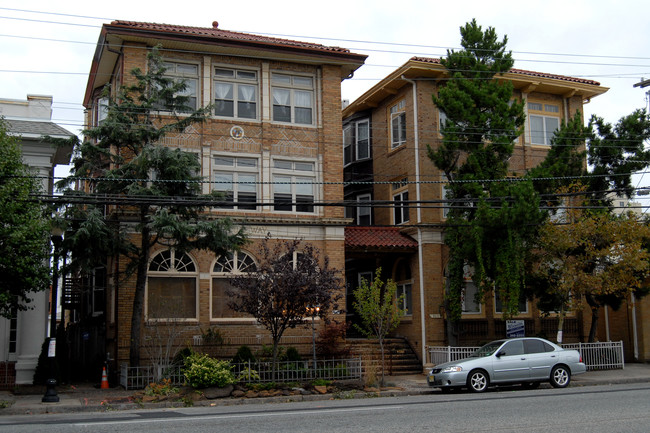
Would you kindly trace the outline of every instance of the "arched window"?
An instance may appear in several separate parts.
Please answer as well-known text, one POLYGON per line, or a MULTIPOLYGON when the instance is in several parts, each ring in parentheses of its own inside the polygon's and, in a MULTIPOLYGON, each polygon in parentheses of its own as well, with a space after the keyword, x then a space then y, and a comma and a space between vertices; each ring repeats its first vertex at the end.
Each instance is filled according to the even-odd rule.
POLYGON ((148 319, 156 319, 160 320, 171 319, 197 319, 198 281, 197 265, 187 253, 178 253, 174 250, 166 250, 159 253, 151 260, 148 270, 148 278, 146 304, 148 319))
POLYGON ((230 298, 227 293, 232 287, 229 280, 239 274, 257 272, 257 266, 255 261, 252 256, 245 252, 240 251, 235 253, 228 253, 217 258, 213 268, 211 303, 211 316, 213 319, 236 318, 249 318, 247 314, 233 311, 228 305, 230 298))

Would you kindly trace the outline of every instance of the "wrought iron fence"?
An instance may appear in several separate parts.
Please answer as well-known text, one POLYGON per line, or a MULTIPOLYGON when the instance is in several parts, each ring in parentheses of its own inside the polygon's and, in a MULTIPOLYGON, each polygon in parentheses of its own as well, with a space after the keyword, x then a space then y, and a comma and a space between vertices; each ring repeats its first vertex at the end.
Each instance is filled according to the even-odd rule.
POLYGON ((588 370, 599 370, 624 369, 624 360, 623 341, 616 342, 605 342, 585 343, 563 344, 562 347, 568 349, 574 349, 579 351, 588 370))
MULTIPOLYGON (((331 380, 360 380, 362 376, 362 358, 347 359, 316 360, 316 364, 311 360, 288 362, 277 362, 276 367, 276 374, 273 378, 273 366, 271 361, 261 361, 237 364, 233 364, 232 371, 239 380, 246 383, 277 382, 301 382, 318 379, 331 380)), ((157 369, 153 366, 137 367, 130 367, 126 364, 122 364, 120 371, 120 384, 126 389, 142 389, 151 383, 163 379, 169 379, 173 385, 179 386, 184 384, 185 380, 181 366, 173 365, 165 369, 157 369)))
POLYGON ((151 383, 156 382, 162 379, 169 379, 172 385, 179 386, 185 384, 185 378, 179 365, 171 365, 163 369, 158 368, 152 365, 140 367, 130 367, 124 362, 120 367, 120 383, 126 390, 135 389, 143 389, 151 383))
MULTIPOLYGON (((574 349, 579 351, 588 370, 597 370, 620 369, 624 368, 624 362, 623 341, 617 342, 607 342, 585 343, 563 344, 562 347, 568 349, 574 349)), ((479 347, 428 346, 428 351, 429 357, 428 362, 435 365, 458 360, 467 357, 479 347)))
POLYGON ((429 358, 428 362, 434 365, 441 364, 447 362, 455 361, 469 357, 473 352, 480 347, 463 347, 441 346, 429 346, 428 349, 429 358))

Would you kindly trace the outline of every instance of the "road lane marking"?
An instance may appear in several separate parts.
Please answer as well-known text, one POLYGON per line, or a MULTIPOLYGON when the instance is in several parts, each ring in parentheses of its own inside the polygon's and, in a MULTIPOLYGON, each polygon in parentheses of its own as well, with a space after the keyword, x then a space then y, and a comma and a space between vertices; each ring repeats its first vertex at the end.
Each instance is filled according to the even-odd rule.
POLYGON ((194 420, 214 420, 244 418, 255 418, 273 416, 290 416, 310 414, 323 414, 353 412, 375 411, 382 410, 401 410, 404 406, 383 406, 379 407, 373 407, 329 409, 273 412, 269 412, 242 414, 203 415, 193 416, 185 415, 181 417, 167 418, 154 418, 135 420, 103 421, 79 423, 71 424, 77 427, 87 427, 103 425, 121 425, 168 422, 187 422, 190 417, 194 420))

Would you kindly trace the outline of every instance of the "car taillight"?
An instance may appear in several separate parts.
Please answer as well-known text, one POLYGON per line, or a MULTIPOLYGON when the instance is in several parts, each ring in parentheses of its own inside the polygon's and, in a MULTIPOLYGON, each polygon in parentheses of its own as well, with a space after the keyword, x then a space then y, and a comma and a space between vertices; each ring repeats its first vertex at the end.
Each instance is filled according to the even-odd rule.
POLYGON ((579 355, 579 362, 582 363, 583 361, 582 357, 583 356, 579 355))

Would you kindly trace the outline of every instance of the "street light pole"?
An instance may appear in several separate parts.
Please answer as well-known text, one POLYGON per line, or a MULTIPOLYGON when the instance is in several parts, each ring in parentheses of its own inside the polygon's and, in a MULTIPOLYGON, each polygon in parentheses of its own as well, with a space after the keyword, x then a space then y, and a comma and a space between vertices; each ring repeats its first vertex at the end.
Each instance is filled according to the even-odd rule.
POLYGON ((47 389, 41 400, 45 403, 54 403, 59 402, 59 397, 56 390, 56 367, 55 363, 56 347, 56 322, 57 308, 58 290, 59 268, 59 251, 62 240, 63 231, 57 227, 53 227, 51 231, 51 238, 53 246, 53 270, 52 281, 50 317, 50 335, 48 351, 48 356, 50 371, 50 377, 46 382, 47 389))
POLYGON ((319 313, 320 307, 317 306, 315 307, 312 306, 311 310, 312 316, 312 335, 313 357, 313 365, 314 373, 316 373, 317 369, 316 362, 317 364, 316 351, 316 346, 315 342, 316 338, 315 333, 315 316, 319 313))

